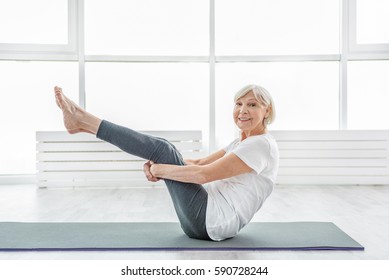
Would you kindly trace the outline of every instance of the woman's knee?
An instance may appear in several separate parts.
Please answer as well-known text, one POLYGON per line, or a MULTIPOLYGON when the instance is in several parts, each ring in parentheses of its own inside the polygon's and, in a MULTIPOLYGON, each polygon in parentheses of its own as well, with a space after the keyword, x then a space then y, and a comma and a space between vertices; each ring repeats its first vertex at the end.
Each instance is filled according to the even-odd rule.
POLYGON ((155 162, 157 163, 172 164, 179 165, 183 165, 184 163, 182 156, 175 146, 167 140, 162 138, 157 137, 157 145, 155 153, 156 153, 155 158, 155 162))

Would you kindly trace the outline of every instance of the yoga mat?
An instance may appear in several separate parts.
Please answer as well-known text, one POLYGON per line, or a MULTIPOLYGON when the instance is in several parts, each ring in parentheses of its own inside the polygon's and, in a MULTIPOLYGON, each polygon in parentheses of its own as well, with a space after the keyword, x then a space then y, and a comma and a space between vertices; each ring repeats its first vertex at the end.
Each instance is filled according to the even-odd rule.
POLYGON ((219 242, 192 239, 184 235, 178 223, 36 223, 0 222, 0 251, 38 250, 71 250, 75 251, 90 250, 192 250, 364 250, 363 246, 358 243, 332 223, 324 222, 273 222, 251 223, 244 228, 236 237, 219 242))

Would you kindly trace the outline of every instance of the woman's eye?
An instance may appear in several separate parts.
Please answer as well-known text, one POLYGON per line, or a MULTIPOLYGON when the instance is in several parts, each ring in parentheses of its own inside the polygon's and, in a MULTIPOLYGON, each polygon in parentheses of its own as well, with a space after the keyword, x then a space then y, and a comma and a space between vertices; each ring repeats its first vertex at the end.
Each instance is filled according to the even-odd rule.
POLYGON ((256 107, 256 104, 255 103, 254 103, 247 104, 251 107, 256 107))

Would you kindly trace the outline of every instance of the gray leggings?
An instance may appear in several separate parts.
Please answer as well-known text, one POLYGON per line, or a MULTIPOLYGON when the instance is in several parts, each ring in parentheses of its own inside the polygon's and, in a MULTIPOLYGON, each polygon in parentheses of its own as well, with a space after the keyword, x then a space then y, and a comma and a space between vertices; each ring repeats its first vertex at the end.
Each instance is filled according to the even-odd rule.
MULTIPOLYGON (((103 120, 98 130, 96 137, 112 144, 118 147, 125 152, 157 163, 164 164, 185 165, 182 156, 172 144, 166 140, 161 138, 147 135, 112 123, 105 120, 103 120)), ((205 222, 208 196, 207 192, 202 185, 191 183, 186 183, 170 180, 164 180, 170 194, 176 212, 182 228, 186 235, 192 238, 210 240, 206 230, 205 222)))

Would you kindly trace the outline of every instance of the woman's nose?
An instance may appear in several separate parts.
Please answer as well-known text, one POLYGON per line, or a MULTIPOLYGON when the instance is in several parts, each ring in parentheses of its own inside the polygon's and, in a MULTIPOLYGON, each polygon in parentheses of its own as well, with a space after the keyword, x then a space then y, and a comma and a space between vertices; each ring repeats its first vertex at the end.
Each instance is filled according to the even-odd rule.
POLYGON ((242 105, 240 109, 240 113, 244 113, 247 112, 247 107, 244 105, 242 105))

